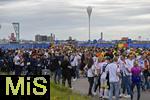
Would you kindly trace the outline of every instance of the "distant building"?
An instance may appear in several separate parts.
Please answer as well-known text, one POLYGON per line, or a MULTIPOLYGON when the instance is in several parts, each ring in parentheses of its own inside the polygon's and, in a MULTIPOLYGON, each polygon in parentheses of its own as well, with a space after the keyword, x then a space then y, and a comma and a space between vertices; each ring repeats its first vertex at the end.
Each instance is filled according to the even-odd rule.
POLYGON ((71 42, 72 38, 70 35, 68 40, 70 40, 71 42))
POLYGON ((51 36, 43 35, 36 35, 35 37, 35 41, 38 42, 51 42, 55 40, 54 37, 55 39, 55 35, 50 34, 52 35, 51 36))
POLYGON ((121 40, 126 41, 130 38, 127 37, 122 37, 121 40))
POLYGON ((103 32, 101 32, 101 42, 103 39, 103 32))
POLYGON ((75 44, 73 45, 77 44, 77 42, 74 38, 73 40, 71 36, 69 36, 68 40, 65 41, 69 44, 75 44))
POLYGON ((35 37, 35 41, 38 42, 44 42, 48 41, 47 36, 43 35, 36 35, 35 37))

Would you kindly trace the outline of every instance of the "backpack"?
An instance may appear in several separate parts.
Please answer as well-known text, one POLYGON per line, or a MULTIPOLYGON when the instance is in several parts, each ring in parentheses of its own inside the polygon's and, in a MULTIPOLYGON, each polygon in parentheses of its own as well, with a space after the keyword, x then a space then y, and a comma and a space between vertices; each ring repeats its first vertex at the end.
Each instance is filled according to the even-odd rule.
POLYGON ((109 73, 106 73, 105 70, 108 64, 107 64, 103 66, 102 70, 101 79, 108 79, 109 75, 109 73))
POLYGON ((102 69, 102 73, 106 71, 105 70, 108 64, 107 64, 105 65, 104 65, 102 69))
POLYGON ((70 59, 70 62, 73 62, 75 57, 74 55, 72 59, 70 59))

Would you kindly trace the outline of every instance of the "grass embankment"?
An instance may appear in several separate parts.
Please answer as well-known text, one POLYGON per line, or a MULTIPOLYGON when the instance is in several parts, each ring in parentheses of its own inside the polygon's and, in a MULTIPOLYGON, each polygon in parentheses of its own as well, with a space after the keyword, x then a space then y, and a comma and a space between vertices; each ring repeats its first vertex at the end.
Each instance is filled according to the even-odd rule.
MULTIPOLYGON (((91 98, 87 96, 82 95, 78 93, 76 93, 70 89, 67 88, 62 86, 63 85, 57 85, 53 83, 55 82, 50 82, 50 100, 91 100, 91 98)), ((0 75, 10 75, 8 73, 0 72, 0 75)))
POLYGON ((57 85, 52 82, 51 81, 50 88, 50 100, 91 100, 88 96, 84 96, 74 92, 71 90, 65 87, 58 85, 57 85))

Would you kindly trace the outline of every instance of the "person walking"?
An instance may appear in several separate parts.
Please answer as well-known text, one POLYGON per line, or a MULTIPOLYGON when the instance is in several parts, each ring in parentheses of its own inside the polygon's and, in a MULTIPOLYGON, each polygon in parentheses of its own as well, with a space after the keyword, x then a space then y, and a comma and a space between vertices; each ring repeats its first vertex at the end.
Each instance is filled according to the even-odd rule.
POLYGON ((92 94, 96 95, 98 93, 96 93, 98 88, 99 92, 100 90, 100 66, 101 60, 99 60, 103 58, 99 58, 98 61, 94 61, 94 59, 93 59, 95 67, 95 71, 94 84, 93 89, 94 87, 94 93, 92 94))
POLYGON ((100 98, 108 98, 108 87, 109 89, 108 82, 108 78, 107 80, 108 76, 108 73, 106 72, 106 68, 109 63, 108 60, 110 58, 104 59, 103 57, 103 61, 100 63, 101 69, 100 83, 100 98))
POLYGON ((149 69, 150 65, 147 57, 147 55, 144 60, 144 69, 143 73, 145 80, 145 82, 144 86, 145 84, 145 88, 147 91, 150 87, 148 80, 149 73, 149 69))
POLYGON ((68 56, 65 56, 64 59, 61 64, 62 70, 62 83, 64 87, 65 85, 66 79, 68 82, 69 88, 72 88, 71 79, 72 75, 71 77, 71 68, 72 68, 70 63, 69 60, 68 56))
POLYGON ((13 59, 15 67, 15 75, 21 75, 21 68, 20 63, 21 65, 20 57, 20 53, 18 51, 15 55, 14 59, 13 59))
POLYGON ((124 92, 127 88, 127 95, 123 96, 126 98, 130 98, 131 96, 131 68, 133 67, 135 59, 133 59, 133 55, 132 54, 128 54, 127 59, 125 58, 122 59, 123 63, 123 80, 125 83, 125 90, 123 90, 124 92))
POLYGON ((113 92, 114 90, 115 92, 115 100, 119 100, 119 86, 120 88, 119 79, 120 81, 119 77, 121 76, 120 71, 120 70, 117 63, 118 59, 117 57, 114 57, 113 60, 111 59, 109 64, 108 64, 106 68, 106 72, 109 73, 109 81, 110 85, 109 96, 109 100, 112 100, 113 92))
POLYGON ((95 69, 94 62, 92 58, 90 58, 87 65, 86 65, 85 69, 87 69, 87 74, 89 85, 88 96, 93 96, 92 91, 93 86, 94 82, 94 78, 95 74, 94 76, 95 72, 95 69))
POLYGON ((130 98, 131 94, 131 87, 130 76, 131 72, 130 74, 130 68, 127 64, 126 61, 126 57, 127 56, 123 55, 120 57, 119 64, 119 65, 121 69, 122 81, 121 86, 122 84, 122 91, 120 95, 121 97, 130 98), (126 89, 127 91, 127 95, 125 95, 126 89))
POLYGON ((140 75, 142 70, 141 69, 138 64, 138 61, 135 61, 134 63, 134 67, 131 69, 132 77, 131 92, 132 90, 131 96, 131 100, 133 100, 133 92, 135 85, 137 88, 137 100, 140 100, 140 96, 141 92, 140 94, 141 82, 141 76, 140 75))

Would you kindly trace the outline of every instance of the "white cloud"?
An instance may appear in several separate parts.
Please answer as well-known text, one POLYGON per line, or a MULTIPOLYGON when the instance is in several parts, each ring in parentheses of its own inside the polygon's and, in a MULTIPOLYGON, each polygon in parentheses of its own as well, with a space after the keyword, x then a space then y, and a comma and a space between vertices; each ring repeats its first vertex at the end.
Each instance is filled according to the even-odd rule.
POLYGON ((134 19, 143 20, 141 19, 146 20, 144 19, 150 20, 150 14, 143 14, 145 15, 141 15, 130 17, 130 19, 134 19))
POLYGON ((2 29, 0 30, 1 38, 6 37, 12 32, 13 32, 13 28, 11 27, 11 23, 15 21, 16 21, 20 22, 21 26, 21 37, 27 39, 34 39, 34 35, 37 34, 50 34, 51 32, 56 33, 56 37, 60 39, 65 39, 69 37, 70 35, 76 38, 77 39, 83 40, 87 40, 88 38, 88 19, 86 9, 87 6, 92 6, 93 8, 91 23, 91 30, 92 34, 91 34, 93 39, 98 37, 99 35, 95 33, 105 32, 106 34, 105 40, 106 39, 119 39, 123 36, 129 36, 133 38, 138 34, 142 35, 145 38, 149 36, 150 22, 150 11, 150 1, 148 0, 123 0, 125 1, 119 0, 56 0, 5 0, 5 2, 0 1, 0 24, 2 24, 2 29), (121 35, 116 35, 117 33, 121 33, 121 35), (132 33, 134 34, 129 34, 132 33), (109 38, 112 37, 114 38, 109 38))

